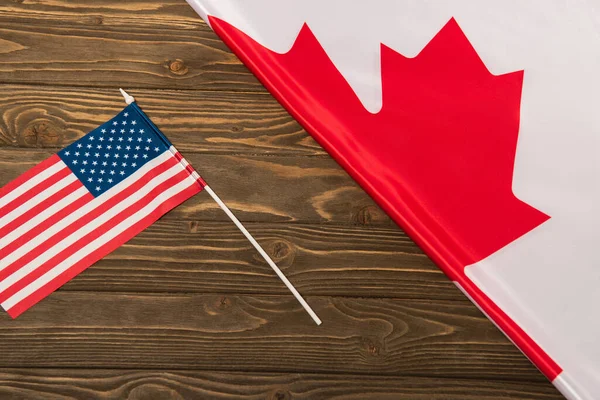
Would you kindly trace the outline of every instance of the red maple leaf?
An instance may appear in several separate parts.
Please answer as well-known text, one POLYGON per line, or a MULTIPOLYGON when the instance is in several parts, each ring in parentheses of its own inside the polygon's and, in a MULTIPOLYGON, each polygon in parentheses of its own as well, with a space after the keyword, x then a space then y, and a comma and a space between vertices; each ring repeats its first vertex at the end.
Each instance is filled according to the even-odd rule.
POLYGON ((247 63, 275 95, 315 138, 436 261, 457 271, 488 256, 546 221, 549 217, 515 197, 511 188, 519 123, 523 70, 496 77, 490 73, 454 19, 450 20, 415 58, 407 58, 382 44, 381 51, 383 106, 375 115, 366 110, 352 89, 334 65, 307 25, 303 26, 291 50, 283 55, 271 51, 224 21, 211 17, 211 25, 221 37, 234 44, 247 63))
POLYGON ((464 267, 480 261, 546 221, 548 216, 516 198, 512 191, 512 181, 519 126, 523 70, 495 77, 490 73, 454 19, 450 20, 415 58, 407 58, 382 44, 381 51, 383 107, 376 115, 367 111, 350 86, 334 65, 307 25, 303 26, 292 48, 285 54, 274 53, 229 24, 215 17, 209 17, 211 26, 287 109, 308 131, 427 253, 504 331, 552 381, 562 370, 526 333, 465 276, 464 267))

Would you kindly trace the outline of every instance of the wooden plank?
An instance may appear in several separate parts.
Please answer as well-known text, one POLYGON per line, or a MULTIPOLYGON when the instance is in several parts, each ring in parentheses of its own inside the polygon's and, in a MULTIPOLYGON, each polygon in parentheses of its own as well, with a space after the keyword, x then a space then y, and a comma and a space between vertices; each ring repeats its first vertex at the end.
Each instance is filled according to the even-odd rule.
MULTIPOLYGON (((243 222, 271 222, 320 223, 390 227, 395 226, 389 217, 378 208, 370 197, 329 157, 245 156, 211 155, 184 153, 184 155, 243 222)), ((0 186, 4 185, 53 153, 51 151, 34 149, 0 149, 0 186)), ((170 220, 197 221, 229 221, 222 211, 206 193, 200 193, 187 201, 163 218, 170 220)))
POLYGON ((130 87, 253 90, 264 90, 258 81, 227 48, 201 19, 193 15, 193 10, 182 0, 176 6, 173 1, 163 6, 162 1, 86 1, 70 2, 58 0, 51 2, 10 2, 0 7, 0 82, 9 83, 48 84, 101 87, 125 86, 130 87))
MULTIPOLYGON (((276 155, 326 155, 324 151, 277 102, 270 94, 251 92, 179 91, 167 90, 163 91, 134 89, 130 93, 135 95, 141 107, 176 145, 181 152, 276 155)), ((49 86, 39 87, 12 85, 2 85, 0 89, 0 115, 4 115, 0 123, 0 146, 27 147, 59 149, 73 142, 116 115, 125 105, 116 86, 111 89, 97 89, 49 86)))
MULTIPOLYGON (((336 227, 293 224, 276 224, 252 223, 247 226, 300 292, 306 295, 325 295, 363 297, 390 297, 408 299, 430 299, 469 302, 466 298, 420 250, 409 238, 398 229, 386 228, 336 227)), ((232 223, 192 222, 161 220, 66 285, 63 290, 116 292, 222 293, 275 294, 287 295, 288 291, 256 251, 232 223)))
POLYGON ((383 299, 356 299, 321 297, 306 298, 325 323, 318 328, 292 296, 251 296, 77 293, 60 291, 13 321, 4 313, 0 314, 0 367, 21 368, 31 367, 188 369, 286 372, 341 373, 468 378, 507 379, 544 382, 544 378, 526 358, 475 308, 463 303, 383 299))
POLYGON ((51 400, 61 400, 66 398, 95 400, 118 399, 143 400, 221 399, 232 400, 314 400, 325 399, 404 400, 413 399, 442 400, 463 400, 467 399, 488 400, 559 400, 564 398, 548 383, 526 383, 501 381, 382 377, 358 375, 287 373, 288 374, 187 371, 103 370, 61 369, 17 370, 0 370, 0 397, 4 399, 51 400))

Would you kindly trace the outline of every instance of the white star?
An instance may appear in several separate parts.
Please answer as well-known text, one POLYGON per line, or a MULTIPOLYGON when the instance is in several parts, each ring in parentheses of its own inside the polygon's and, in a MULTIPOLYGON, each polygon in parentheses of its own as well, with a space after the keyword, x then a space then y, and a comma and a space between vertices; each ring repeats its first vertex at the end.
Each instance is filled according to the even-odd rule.
POLYGON ((136 167, 138 165, 136 163, 132 163, 131 165, 132 167, 136 167))
POLYGON ((81 163, 84 165, 87 165, 88 164, 87 160, 85 160, 81 163))
POLYGON ((112 165, 113 167, 117 165, 117 162, 113 162, 112 165))
POLYGON ((86 148, 87 147, 89 149, 93 148, 92 147, 92 145, 91 144, 87 144, 86 148))
POLYGON ((101 189, 98 185, 96 188, 96 191, 100 191, 101 189))
POLYGON ((120 150, 121 148, 120 144, 119 146, 118 144, 116 147, 117 150, 120 150))
POLYGON ((99 157, 101 155, 99 153, 95 153, 94 155, 95 157, 99 157))
POLYGON ((101 131, 102 133, 106 133, 106 129, 102 129, 101 131))
POLYGON ((116 132, 116 130, 115 129, 111 129, 111 134, 117 133, 116 132))
POLYGON ((92 164, 92 165, 96 166, 98 164, 97 161, 93 161, 92 164))
POLYGON ((78 152, 73 153, 76 155, 74 156, 78 156, 77 157, 81 154, 78 152))
POLYGON ((103 166, 107 166, 108 163, 105 161, 103 162, 102 163, 103 166))
POLYGON ((104 175, 103 174, 106 172, 104 170, 100 170, 100 174, 104 175))
POLYGON ((132 142, 133 140, 132 136, 131 138, 130 136, 128 139, 129 142, 132 142))
POLYGON ((69 150, 68 152, 67 150, 65 153, 66 156, 69 156, 70 154, 69 150))
POLYGON ((94 136, 90 136, 89 139, 91 141, 93 141, 95 139, 94 136))
POLYGON ((121 134, 125 133, 125 131, 126 130, 122 129, 120 131, 121 134))
POLYGON ((133 158, 136 159, 138 158, 138 154, 134 154, 133 158))
MULTIPOLYGON (((112 169, 110 172, 111 175, 114 175, 115 173, 114 169, 113 171, 112 169)), ((116 163, 115 164, 116 166, 116 163)))
POLYGON ((110 154, 109 153, 105 153, 104 157, 107 158, 111 157, 110 156, 110 154))
POLYGON ((108 179, 108 183, 112 183, 113 181, 113 179, 108 179))
POLYGON ((125 115, 123 116, 128 117, 129 114, 127 112, 123 114, 125 115))
POLYGON ((115 139, 112 137, 110 137, 109 140, 111 142, 115 139))
POLYGON ((132 125, 136 125, 138 123, 135 121, 136 120, 132 121, 132 125))
POLYGON ((126 125, 127 123, 127 122, 125 119, 123 122, 122 120, 122 125, 126 125))
POLYGON ((157 153, 159 151, 159 147, 155 147, 154 149, 157 153))
POLYGON ((136 146, 135 148, 136 150, 140 150, 140 146, 136 146))
POLYGON ((147 140, 148 143, 151 143, 152 141, 149 137, 147 140))
POLYGON ((85 157, 89 157, 90 153, 89 152, 85 152, 84 155, 85 157))
POLYGON ((113 126, 115 126, 119 123, 116 121, 115 121, 113 122, 113 126))
POLYGON ((93 178, 88 178, 88 182, 92 182, 93 180, 93 178))
POLYGON ((143 140, 141 137, 138 137, 137 141, 140 142, 143 140))
POLYGON ((84 174, 82 173, 85 173, 86 170, 85 169, 81 169, 80 172, 80 173, 84 174))
POLYGON ((103 179, 102 178, 98 178, 97 181, 99 183, 103 182, 103 179))
POLYGON ((77 160, 73 160, 72 163, 73 165, 77 165, 78 163, 78 161, 77 160))
POLYGON ((102 149, 102 145, 97 145, 97 149, 102 149))
POLYGON ((126 146, 126 150, 130 150, 132 148, 130 146, 126 146))
POLYGON ((120 171, 120 175, 125 175, 125 172, 124 171, 120 171))
POLYGON ((148 155, 147 154, 143 154, 143 158, 148 158, 148 155))
POLYGON ((118 139, 121 143, 123 141, 123 137, 119 137, 118 139))
POLYGON ((130 133, 134 133, 136 131, 134 129, 130 129, 130 133))
POLYGON ((104 141, 104 139, 105 138, 101 137, 100 136, 99 141, 104 141))
POLYGON ((123 167, 127 167, 127 163, 123 162, 122 165, 123 167))
POLYGON ((112 147, 111 145, 107 145, 109 146, 105 146, 107 147, 105 148, 109 150, 113 148, 112 147))
POLYGON ((145 148, 146 151, 149 151, 150 149, 147 145, 145 148))
POLYGON ((143 134, 145 132, 144 129, 140 129, 139 132, 141 134, 143 134))
POLYGON ((78 148, 81 148, 82 146, 81 142, 80 144, 79 142, 77 145, 78 148))
POLYGON ((91 169, 90 172, 91 174, 95 174, 95 170, 93 169, 91 169))
POLYGON ((118 153, 115 153, 114 157, 118 159, 120 157, 118 153))
POLYGON ((128 159, 129 157, 128 153, 127 155, 126 153, 124 156, 125 159, 128 159))

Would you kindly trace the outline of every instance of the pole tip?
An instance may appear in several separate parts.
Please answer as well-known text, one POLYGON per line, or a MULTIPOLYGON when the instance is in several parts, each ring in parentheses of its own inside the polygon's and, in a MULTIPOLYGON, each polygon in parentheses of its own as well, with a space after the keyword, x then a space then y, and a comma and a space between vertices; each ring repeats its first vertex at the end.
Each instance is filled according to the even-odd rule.
POLYGON ((127 105, 129 105, 134 102, 135 102, 135 98, 134 97, 130 95, 121 88, 119 88, 120 91, 124 98, 127 105))

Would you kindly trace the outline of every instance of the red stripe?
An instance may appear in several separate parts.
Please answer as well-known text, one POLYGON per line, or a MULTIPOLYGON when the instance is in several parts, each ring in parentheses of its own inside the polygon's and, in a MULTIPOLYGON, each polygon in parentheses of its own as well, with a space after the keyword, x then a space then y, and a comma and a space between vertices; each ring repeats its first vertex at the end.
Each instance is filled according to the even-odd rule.
POLYGON ((188 177, 186 171, 181 171, 154 188, 146 195, 89 233, 82 237, 47 261, 41 265, 36 269, 15 283, 4 291, 0 293, 0 304, 9 298, 26 286, 40 277, 78 251, 141 209, 162 193, 167 191, 173 186, 184 180, 188 177))
POLYGON ((71 170, 67 166, 53 175, 42 181, 35 186, 13 200, 0 209, 0 218, 6 215, 29 200, 42 192, 46 190, 62 179, 71 174, 71 170))
POLYGON ((187 199, 196 194, 201 190, 197 185, 192 185, 164 202, 151 213, 135 224, 96 250, 64 272, 27 297, 7 311, 12 318, 15 318, 34 305, 93 264, 129 240, 156 221, 163 215, 187 199))
POLYGON ((79 180, 77 180, 70 184, 30 209, 28 210, 20 216, 16 218, 2 228, 0 228, 0 236, 1 238, 36 216, 40 214, 64 198, 84 186, 79 180))
POLYGON ((0 190, 0 199, 30 179, 38 174, 42 171, 50 167, 55 164, 61 160, 59 156, 55 154, 49 158, 43 161, 30 169, 15 179, 4 186, 0 190))
POLYGON ((148 172, 142 178, 137 180, 125 189, 80 218, 75 221, 48 239, 14 262, 4 270, 0 272, 0 280, 5 279, 7 270, 10 270, 10 275, 27 264, 59 242, 107 211, 117 204, 145 186, 148 181, 166 171, 178 163, 175 158, 170 158, 148 172))

